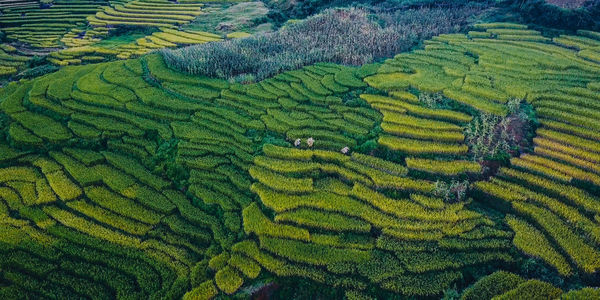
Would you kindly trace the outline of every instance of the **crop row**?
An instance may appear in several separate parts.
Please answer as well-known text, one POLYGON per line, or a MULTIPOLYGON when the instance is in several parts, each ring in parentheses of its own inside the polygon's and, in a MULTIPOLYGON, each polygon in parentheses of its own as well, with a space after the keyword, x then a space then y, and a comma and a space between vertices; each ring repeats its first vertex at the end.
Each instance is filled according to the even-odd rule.
POLYGON ((177 25, 183 25, 188 23, 201 13, 202 4, 177 4, 167 1, 158 2, 152 1, 132 1, 122 5, 117 5, 114 7, 105 7, 103 11, 99 11, 95 16, 91 16, 87 18, 88 22, 92 25, 96 26, 115 25, 150 26, 155 27, 176 28, 177 25))
POLYGON ((114 58, 125 59, 140 56, 156 49, 181 45, 199 44, 212 41, 217 41, 222 38, 217 35, 205 32, 187 31, 164 28, 147 36, 140 38, 133 42, 112 47, 93 45, 107 35, 110 29, 106 27, 96 27, 95 29, 86 31, 84 38, 73 38, 80 29, 74 29, 68 34, 64 35, 61 41, 71 47, 67 49, 51 53, 50 58, 51 62, 58 65, 74 65, 101 62, 114 58))
MULTIPOLYGON (((575 209, 547 196, 533 192, 524 187, 498 180, 491 183, 477 182, 476 189, 494 197, 508 201, 516 212, 522 214, 529 220, 533 221, 548 234, 557 245, 564 250, 579 267, 587 272, 592 272, 597 266, 599 253, 592 248, 585 240, 578 236, 568 224, 572 224, 587 233, 594 244, 597 243, 598 226, 581 214, 575 209), (543 208, 529 203, 530 201, 548 208, 543 208), (586 252, 585 256, 581 255, 582 250, 586 252)), ((542 252, 540 247, 534 251, 529 241, 524 241, 520 235, 527 235, 538 231, 524 225, 522 221, 509 220, 509 224, 519 229, 515 238, 515 242, 522 250, 535 255, 540 255, 561 272, 566 274, 570 272, 565 263, 561 261, 549 250, 542 252)), ((545 243, 545 249, 552 249, 551 243, 545 243)), ((540 242, 544 241, 544 237, 539 237, 540 242)), ((540 246, 536 244, 534 248, 540 246)))
POLYGON ((85 21, 86 17, 97 12, 102 5, 107 3, 103 1, 89 0, 74 2, 68 1, 55 1, 55 4, 48 8, 42 8, 38 5, 33 6, 5 7, 11 11, 6 11, 0 17, 0 21, 3 25, 0 30, 4 31, 9 39, 12 39, 27 43, 35 47, 55 47, 59 45, 60 38, 69 30, 79 25, 76 25, 85 21))

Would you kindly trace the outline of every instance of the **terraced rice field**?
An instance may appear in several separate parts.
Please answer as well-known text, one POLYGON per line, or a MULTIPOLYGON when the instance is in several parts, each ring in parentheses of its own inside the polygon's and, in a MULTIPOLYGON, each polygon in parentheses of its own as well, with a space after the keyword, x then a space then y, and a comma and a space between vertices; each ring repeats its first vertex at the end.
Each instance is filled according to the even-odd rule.
MULTIPOLYGON (((8 123, 0 143, 0 298, 168 298, 203 299, 236 294, 248 298, 253 285, 266 276, 303 278, 342 290, 348 299, 361 299, 375 292, 411 297, 435 297, 470 276, 473 268, 499 268, 514 263, 520 254, 536 257, 565 278, 577 275, 594 276, 600 267, 600 167, 600 110, 600 66, 585 50, 596 51, 597 33, 548 39, 520 24, 480 24, 467 34, 440 35, 427 42, 424 49, 400 54, 382 63, 355 68, 322 62, 247 85, 179 73, 168 68, 158 54, 105 63, 65 67, 57 72, 32 80, 12 83, 0 90, 0 110, 8 123), (540 121, 533 152, 514 158, 492 178, 483 178, 481 165, 472 159, 464 130, 476 116, 507 116, 512 98, 520 99, 532 105, 540 121), (446 202, 436 191, 437 183, 466 177, 475 179, 466 202, 446 202), (455 104, 456 110, 427 107, 419 98, 421 93, 441 93, 455 104), (497 208, 507 217, 492 217, 477 207, 497 208), (393 159, 387 160, 368 151, 370 144, 393 159)), ((564 292, 547 283, 503 274, 486 277, 472 287, 497 286, 496 299, 510 299, 533 292, 558 298, 564 292)), ((121 21, 120 14, 133 14, 140 4, 165 9, 161 2, 133 1, 88 18, 99 25, 121 21)), ((188 36, 165 29, 144 39, 149 43, 187 43, 188 36)), ((570 292, 591 295, 594 289, 570 292)), ((173 25, 184 20, 168 19, 173 25)), ((138 25, 150 22, 140 17, 138 25)))
POLYGON ((138 0, 136 1, 129 1, 122 5, 114 5, 114 7, 106 7, 95 15, 87 18, 91 25, 97 26, 116 25, 125 25, 151 27, 159 27, 175 29, 180 25, 187 24, 202 13, 201 9, 203 5, 200 0, 198 3, 180 4, 174 4, 173 2, 165 0, 138 0))
POLYGON ((30 1, 31 5, 26 5, 13 7, 0 5, 0 11, 2 11, 0 18, 0 30, 4 32, 8 38, 28 44, 35 47, 46 48, 50 48, 59 46, 58 42, 65 33, 74 28, 84 26, 88 15, 93 14, 100 10, 102 5, 107 5, 109 1, 101 0, 80 0, 74 1, 68 0, 56 0, 52 6, 48 8, 42 8, 38 2, 30 1))
POLYGON ((16 48, 9 45, 4 44, 0 44, 0 78, 3 77, 15 74, 22 68, 26 65, 26 62, 30 60, 30 56, 19 54, 16 48))
MULTIPOLYGON (((74 1, 58 0, 45 6, 38 2, 14 1, 0 6, 0 31, 4 32, 9 42, 19 47, 24 46, 52 50, 47 60, 56 66, 77 65, 137 57, 158 49, 210 42, 220 40, 224 37, 212 33, 186 30, 181 27, 202 16, 203 1, 185 1, 175 2, 164 0, 117 1, 95 0, 82 0, 74 1), (131 29, 150 29, 152 33, 126 44, 113 44, 109 42, 100 43, 112 37, 112 32, 123 27, 131 29)), ((29 60, 13 54, 10 59, 4 52, 0 52, 0 76, 13 75, 19 70, 17 63, 29 60)), ((15 48, 9 44, 3 44, 3 46, 15 48)))
MULTIPOLYGON (((158 49, 197 44, 222 40, 221 36, 205 32, 201 32, 184 30, 176 30, 164 28, 161 31, 155 32, 150 35, 139 38, 134 42, 128 43, 123 45, 109 46, 105 46, 93 45, 94 40, 100 41, 100 38, 92 38, 89 46, 76 46, 49 54, 49 61, 54 64, 61 66, 100 62, 109 60, 120 59, 126 59, 132 57, 137 57, 158 49)), ((99 30, 95 29, 96 33, 99 30)))
POLYGON ((33 7, 38 6, 38 2, 37 1, 29 0, 1 0, 0 3, 0 7, 7 9, 18 8, 29 7, 33 7))
POLYGON ((124 3, 111 2, 104 0, 80 0, 76 1, 56 0, 52 5, 45 7, 38 2, 30 1, 14 2, 0 5, 0 30, 6 33, 8 38, 29 44, 35 47, 48 48, 61 46, 61 41, 68 46, 81 44, 77 40, 73 40, 74 35, 86 42, 96 36, 101 36, 106 33, 107 27, 124 26, 156 27, 161 28, 176 29, 180 26, 188 23, 203 13, 201 9, 203 5, 200 1, 194 1, 178 4, 165 0, 150 0, 128 1, 124 3), (88 24, 97 28, 91 29, 90 39, 82 38, 78 36, 88 24))

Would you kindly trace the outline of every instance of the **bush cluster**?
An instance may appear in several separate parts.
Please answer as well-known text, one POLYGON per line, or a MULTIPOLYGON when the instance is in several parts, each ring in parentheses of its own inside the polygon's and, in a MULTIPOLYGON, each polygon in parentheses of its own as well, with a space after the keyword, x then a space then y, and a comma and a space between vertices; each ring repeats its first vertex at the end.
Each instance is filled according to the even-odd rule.
POLYGON ((458 181, 454 180, 451 182, 437 181, 435 184, 434 194, 442 199, 446 202, 451 203, 456 203, 464 200, 469 185, 468 181, 458 181))
POLYGON ((537 121, 533 115, 531 107, 528 104, 522 103, 517 99, 512 99, 508 104, 509 115, 503 117, 485 113, 481 113, 479 117, 474 118, 465 131, 465 141, 471 146, 470 151, 474 159, 478 161, 491 159, 492 160, 507 160, 512 156, 516 156, 525 151, 530 147, 530 139, 537 125, 537 121))

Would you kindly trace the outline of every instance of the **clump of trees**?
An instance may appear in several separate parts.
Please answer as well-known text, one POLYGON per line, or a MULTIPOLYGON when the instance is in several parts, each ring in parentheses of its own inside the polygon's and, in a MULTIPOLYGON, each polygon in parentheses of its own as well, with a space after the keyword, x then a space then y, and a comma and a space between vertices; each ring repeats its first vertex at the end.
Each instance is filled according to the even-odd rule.
POLYGON ((518 99, 513 99, 508 102, 509 115, 502 117, 483 113, 476 117, 465 130, 465 139, 467 144, 471 145, 470 152, 474 160, 479 161, 488 160, 507 161, 512 157, 518 156, 522 153, 531 151, 531 140, 535 134, 535 130, 538 126, 534 111, 530 105, 518 99))

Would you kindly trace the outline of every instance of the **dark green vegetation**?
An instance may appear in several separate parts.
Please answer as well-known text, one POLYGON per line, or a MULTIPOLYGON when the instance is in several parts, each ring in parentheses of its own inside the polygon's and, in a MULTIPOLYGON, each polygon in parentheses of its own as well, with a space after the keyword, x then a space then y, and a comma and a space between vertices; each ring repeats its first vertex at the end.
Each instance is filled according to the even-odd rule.
POLYGON ((496 15, 499 16, 498 20, 526 23, 542 27, 571 31, 575 29, 600 30, 600 20, 598 17, 600 14, 600 1, 596 0, 581 1, 579 0, 570 1, 558 0, 529 0, 525 1, 519 0, 504 0, 497 4, 498 10, 496 15))
POLYGON ((288 24, 276 32, 256 35, 245 39, 227 41, 223 43, 211 43, 178 49, 162 51, 168 66, 184 72, 245 82, 253 82, 262 80, 284 71, 292 70, 318 62, 326 62, 350 65, 360 65, 373 62, 406 50, 437 34, 452 32, 464 28, 468 24, 467 18, 479 13, 482 9, 467 7, 458 7, 452 11, 440 8, 430 9, 401 10, 394 13, 371 13, 366 9, 332 9, 299 22, 288 24))
POLYGON ((600 266, 600 197, 600 145, 598 113, 600 65, 588 57, 595 52, 596 33, 586 31, 552 40, 518 23, 477 24, 468 34, 442 34, 426 42, 424 49, 399 54, 383 63, 351 67, 319 62, 248 85, 173 71, 157 53, 136 59, 68 67, 36 79, 13 82, 0 91, 0 219, 0 298, 55 298, 202 299, 232 295, 242 298, 265 291, 274 297, 389 298, 454 296, 478 279, 483 278, 461 294, 466 299, 489 299, 594 297, 600 266), (291 294, 290 283, 304 290, 291 294), (503 137, 517 132, 523 135, 520 139, 503 137), (527 135, 536 130, 532 141, 527 135))

